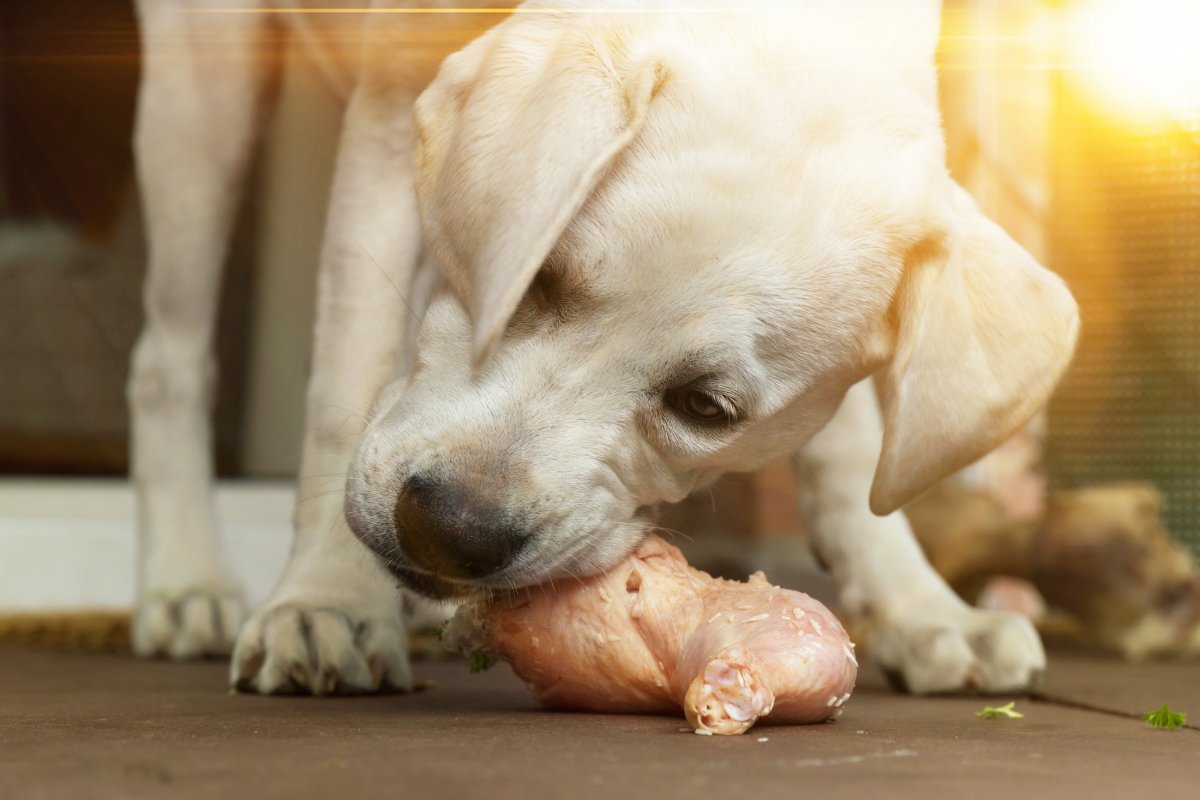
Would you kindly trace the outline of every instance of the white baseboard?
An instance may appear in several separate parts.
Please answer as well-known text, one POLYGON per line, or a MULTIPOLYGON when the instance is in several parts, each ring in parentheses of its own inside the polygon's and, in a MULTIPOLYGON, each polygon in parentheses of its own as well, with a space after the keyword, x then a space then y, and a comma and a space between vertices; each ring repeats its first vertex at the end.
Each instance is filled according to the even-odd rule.
MULTIPOLYGON (((0 612, 132 607, 135 588, 135 505, 132 488, 126 480, 0 479, 0 612)), ((256 604, 266 597, 281 572, 290 546, 294 486, 288 483, 238 481, 220 483, 215 493, 222 538, 229 564, 241 581, 248 600, 256 604)))

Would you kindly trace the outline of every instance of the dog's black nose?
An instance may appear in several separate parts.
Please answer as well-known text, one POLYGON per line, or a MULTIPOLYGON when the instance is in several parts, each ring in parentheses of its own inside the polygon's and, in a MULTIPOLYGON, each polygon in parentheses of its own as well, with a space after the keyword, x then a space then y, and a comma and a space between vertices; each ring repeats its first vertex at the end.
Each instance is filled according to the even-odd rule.
POLYGON ((462 485, 415 475, 406 482, 399 495, 394 512, 397 534, 402 550, 415 564, 441 576, 465 579, 478 579, 496 573, 512 562, 528 538, 524 530, 507 522, 481 495, 462 485))

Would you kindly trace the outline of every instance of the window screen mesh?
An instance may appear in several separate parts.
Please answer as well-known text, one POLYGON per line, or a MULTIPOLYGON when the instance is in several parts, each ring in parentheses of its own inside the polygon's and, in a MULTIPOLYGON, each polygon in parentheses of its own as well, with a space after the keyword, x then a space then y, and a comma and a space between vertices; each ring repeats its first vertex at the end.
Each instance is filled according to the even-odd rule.
POLYGON ((1122 120, 1064 82, 1057 89, 1050 245, 1051 264, 1069 282, 1082 308, 1083 331, 1075 362, 1052 403, 1048 456, 1051 478, 1061 488, 1129 478, 1153 481, 1167 497, 1167 521, 1174 534, 1200 556, 1200 96, 1191 108, 1156 121, 1122 120))

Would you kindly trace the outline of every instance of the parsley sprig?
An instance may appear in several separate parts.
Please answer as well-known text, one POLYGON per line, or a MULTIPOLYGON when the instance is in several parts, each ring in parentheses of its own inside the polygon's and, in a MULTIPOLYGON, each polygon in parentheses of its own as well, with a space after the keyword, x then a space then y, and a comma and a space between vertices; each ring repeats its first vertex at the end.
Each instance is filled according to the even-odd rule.
POLYGON ((989 719, 1008 718, 1019 719, 1024 717, 1023 713, 1015 711, 1015 702, 1010 702, 1002 706, 997 707, 985 706, 983 710, 975 712, 976 716, 982 719, 989 719))
POLYGON ((1186 712, 1172 712, 1165 702, 1159 709, 1144 714, 1143 718, 1151 727, 1167 730, 1174 730, 1186 726, 1186 712))
POLYGON ((468 658, 468 668, 471 673, 477 673, 485 671, 493 666, 495 662, 493 658, 486 653, 478 652, 474 652, 468 658))

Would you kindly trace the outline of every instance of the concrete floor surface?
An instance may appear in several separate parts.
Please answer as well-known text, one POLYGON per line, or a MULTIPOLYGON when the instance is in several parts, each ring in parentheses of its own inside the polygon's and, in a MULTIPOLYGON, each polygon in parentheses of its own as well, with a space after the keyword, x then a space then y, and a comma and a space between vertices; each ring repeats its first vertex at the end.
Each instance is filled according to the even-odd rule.
POLYGON ((1200 664, 1155 664, 1132 667, 1105 656, 1078 652, 1054 653, 1046 693, 1057 701, 1017 700, 1025 719, 982 721, 973 713, 991 700, 980 698, 911 698, 890 693, 874 671, 864 670, 858 690, 838 723, 801 727, 758 727, 743 737, 703 737, 681 732, 682 719, 557 713, 540 711, 505 667, 474 676, 458 661, 417 663, 417 677, 436 680, 436 687, 413 695, 347 699, 271 698, 227 693, 224 663, 140 662, 129 657, 0 647, 0 798, 388 798, 396 800, 435 798, 789 798, 1078 798, 1200 796, 1200 728, 1155 731, 1135 716, 1166 701, 1200 719, 1200 664))

